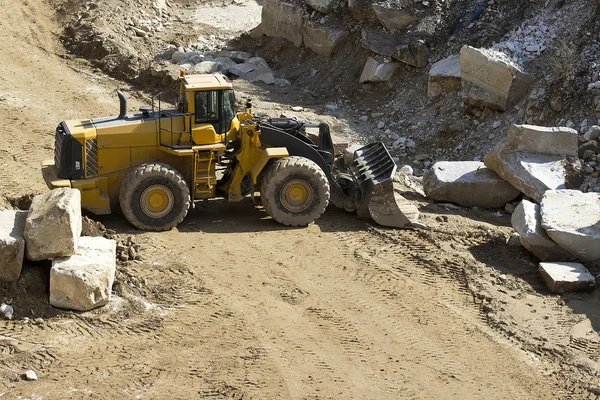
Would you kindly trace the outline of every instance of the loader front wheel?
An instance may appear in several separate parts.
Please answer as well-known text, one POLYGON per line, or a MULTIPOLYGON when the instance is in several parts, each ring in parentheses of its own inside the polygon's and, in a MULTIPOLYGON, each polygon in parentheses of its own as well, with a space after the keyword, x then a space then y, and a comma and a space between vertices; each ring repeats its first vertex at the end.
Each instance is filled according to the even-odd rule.
POLYGON ((321 216, 329 203, 330 193, 329 183, 323 170, 314 162, 304 157, 287 157, 275 161, 270 167, 263 179, 261 185, 261 200, 266 211, 275 221, 288 226, 300 226, 309 224, 321 216))
POLYGON ((150 163, 139 166, 126 177, 121 186, 119 198, 122 212, 130 223, 139 229, 149 231, 161 231, 170 230, 181 222, 187 214, 191 201, 188 187, 182 175, 169 165, 161 163, 150 163))

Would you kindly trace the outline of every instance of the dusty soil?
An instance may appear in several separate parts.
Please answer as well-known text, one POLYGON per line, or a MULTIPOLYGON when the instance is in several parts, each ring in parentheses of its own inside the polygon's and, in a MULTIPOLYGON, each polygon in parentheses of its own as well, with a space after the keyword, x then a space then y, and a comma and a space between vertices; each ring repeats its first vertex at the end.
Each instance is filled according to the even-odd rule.
MULTIPOLYGON (((398 231, 380 228, 333 208, 308 228, 289 229, 274 223, 251 199, 234 205, 217 200, 200 204, 175 231, 149 234, 133 230, 119 214, 99 219, 107 227, 142 244, 143 260, 119 264, 111 305, 86 314, 56 310, 47 304, 48 263, 26 265, 20 282, 0 286, 0 300, 15 305, 15 321, 0 321, 0 398, 54 399, 191 398, 242 399, 340 399, 445 398, 468 399, 540 398, 583 399, 599 397, 600 301, 598 293, 550 296, 537 276, 535 260, 524 249, 505 246, 505 238, 510 232, 508 216, 494 212, 446 208, 417 198, 428 231, 398 231), (26 369, 35 370, 40 380, 30 383, 21 378, 26 369)), ((54 128, 61 119, 115 114, 118 107, 114 89, 128 86, 94 71, 85 62, 68 58, 58 38, 63 34, 52 3, 42 0, 0 3, 1 54, 0 107, 4 120, 0 133, 0 184, 7 199, 45 190, 38 163, 52 156, 54 128)), ((236 82, 236 88, 255 99, 258 112, 276 113, 298 103, 302 90, 264 88, 236 82)), ((133 96, 130 107, 135 110, 148 95, 133 96)), ((600 265, 588 265, 594 274, 600 272, 600 265)))

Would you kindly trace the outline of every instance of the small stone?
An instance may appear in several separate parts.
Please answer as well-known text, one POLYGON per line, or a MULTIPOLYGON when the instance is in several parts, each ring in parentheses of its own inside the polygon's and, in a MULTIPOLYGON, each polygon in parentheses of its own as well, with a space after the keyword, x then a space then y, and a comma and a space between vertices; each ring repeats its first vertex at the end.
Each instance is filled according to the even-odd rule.
POLYGON ((119 253, 119 259, 122 261, 128 261, 129 257, 128 252, 124 251, 123 251, 119 253))
POLYGON ((553 98, 550 102, 551 109, 557 112, 558 112, 562 111, 563 107, 563 101, 559 98, 553 98))
POLYGON ((404 165, 399 169, 399 173, 406 175, 412 176, 414 173, 413 168, 409 165, 404 165))
POLYGON ((592 125, 585 133, 582 137, 587 141, 593 140, 597 140, 600 136, 600 126, 596 125, 592 125))
POLYGON ((355 155, 356 150, 360 149, 363 146, 356 144, 350 146, 344 150, 343 155, 344 163, 346 167, 349 167, 352 162, 354 161, 355 155))
POLYGON ((0 313, 4 314, 4 318, 8 320, 12 320, 14 312, 14 310, 12 306, 6 304, 2 304, 0 307, 0 313))
POLYGON ((136 36, 141 37, 147 37, 148 35, 149 34, 145 31, 141 29, 134 27, 132 27, 133 30, 136 36))
POLYGON ((513 214, 515 210, 516 207, 511 203, 506 203, 504 208, 507 213, 509 214, 513 214))
POLYGON ((296 112, 300 112, 304 111, 304 108, 300 106, 295 106, 291 107, 291 110, 296 112))
POLYGON ((507 238, 506 243, 507 245, 513 247, 521 247, 520 235, 516 232, 514 232, 507 238))
POLYGON ((44 319, 42 318, 37 318, 34 320, 35 324, 40 325, 44 323, 44 319))
POLYGON ((38 379, 37 374, 32 370, 27 370, 24 374, 25 380, 30 381, 37 381, 38 379))
POLYGON ((385 126, 385 122, 381 121, 377 124, 377 128, 379 129, 383 129, 385 126))
POLYGON ((495 121, 492 126, 494 130, 495 129, 496 129, 500 127, 502 123, 500 122, 502 121, 495 121))
POLYGON ((133 246, 131 247, 129 247, 128 252, 129 259, 135 259, 137 255, 137 253, 133 246))
POLYGON ((367 122, 369 118, 367 115, 362 115, 359 119, 359 121, 363 122, 367 122))
POLYGON ((590 160, 595 157, 595 155, 594 151, 590 150, 586 150, 583 155, 583 159, 587 161, 591 161, 590 160))

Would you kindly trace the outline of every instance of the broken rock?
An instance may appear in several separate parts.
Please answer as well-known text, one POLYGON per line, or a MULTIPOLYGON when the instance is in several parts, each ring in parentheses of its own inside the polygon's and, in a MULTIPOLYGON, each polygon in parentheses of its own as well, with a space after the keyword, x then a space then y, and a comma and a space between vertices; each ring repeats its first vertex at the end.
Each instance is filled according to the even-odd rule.
POLYGON ((241 51, 226 50, 222 50, 210 55, 214 55, 214 57, 223 57, 228 58, 237 63, 242 63, 246 61, 248 59, 252 57, 249 53, 241 51))
POLYGON ((268 70, 269 71, 261 70, 255 70, 248 73, 242 75, 239 77, 250 82, 260 82, 268 84, 274 84, 276 79, 272 71, 268 70))
POLYGON ((409 38, 396 35, 387 34, 371 29, 364 29, 361 38, 361 43, 364 48, 385 56, 391 57, 406 64, 417 67, 423 67, 428 64, 430 49, 428 44, 425 40, 413 37, 409 38))
POLYGON ((27 215, 26 211, 0 210, 0 281, 10 282, 17 280, 20 276, 22 268, 25 250, 25 241, 24 236, 25 222, 27 215))
POLYGON ((460 52, 460 62, 463 87, 468 97, 469 103, 476 106, 481 106, 504 111, 522 99, 528 91, 530 84, 534 81, 534 77, 525 73, 503 53, 493 50, 475 48, 465 45, 460 52))
POLYGON ((245 64, 237 64, 229 68, 229 73, 230 73, 237 76, 241 76, 245 74, 255 70, 257 68, 253 65, 244 63, 245 64))
POLYGON ((402 10, 393 8, 382 4, 373 5, 373 10, 380 23, 387 29, 391 31, 404 29, 412 23, 418 20, 418 18, 412 14, 402 10))
POLYGON ((32 201, 26 221, 24 237, 27 245, 26 250, 27 258, 33 261, 46 260, 75 254, 82 228, 81 205, 81 195, 78 189, 59 188, 34 197, 32 201))
POLYGON ((190 72, 194 74, 211 74, 218 71, 219 70, 219 66, 216 62, 212 61, 204 61, 197 64, 193 67, 192 68, 190 72))
POLYGON ((268 64, 263 58, 259 57, 252 57, 243 62, 246 64, 249 64, 255 66, 257 70, 270 70, 270 68, 268 64))
POLYGON ((595 286, 595 279, 583 265, 578 263, 569 263, 565 262, 547 263, 543 262, 539 264, 539 273, 550 291, 559 294, 568 292, 592 290, 595 286))
POLYGON ((409 65, 419 68, 427 66, 429 62, 430 48, 427 42, 423 39, 411 38, 399 42, 392 56, 395 59, 409 65))
POLYGON ((225 57, 218 57, 213 60, 214 63, 216 63, 218 72, 219 72, 225 75, 229 73, 231 67, 235 66, 238 64, 237 63, 229 58, 225 57))
POLYGON ((81 237, 77 251, 73 256, 66 258, 58 258, 53 261, 50 273, 50 304, 55 307, 81 311, 85 311, 105 305, 109 302, 115 274, 116 262, 116 241, 101 237, 81 237))
POLYGON ((302 26, 304 9, 299 5, 282 0, 265 0, 263 4, 262 13, 262 21, 261 25, 263 33, 267 36, 284 38, 292 42, 296 47, 300 47, 302 43, 302 26))
POLYGON ((340 46, 343 45, 344 39, 348 36, 348 32, 341 28, 333 26, 329 26, 323 25, 317 22, 307 21, 306 22, 303 27, 302 34, 302 38, 305 46, 318 54, 329 56, 339 49, 340 46))
POLYGON ((567 261, 573 260, 573 258, 568 252, 552 241, 543 228, 541 222, 540 206, 524 199, 516 208, 512 215, 511 222, 513 227, 520 236, 520 240, 522 245, 542 261, 550 262, 567 261))
POLYGON ((581 168, 579 160, 575 158, 577 153, 577 132, 569 128, 550 128, 527 125, 512 125, 508 131, 507 138, 494 147, 490 153, 483 158, 485 165, 522 192, 539 203, 547 190, 577 187, 581 184, 579 172, 581 168))
POLYGON ((353 144, 346 148, 343 153, 344 165, 347 167, 349 167, 356 157, 355 151, 364 146, 357 144, 353 144))
POLYGON ((460 62, 459 61, 459 55, 454 55, 437 62, 432 66, 429 74, 428 85, 428 97, 433 98, 442 94, 459 90, 462 86, 460 62))
POLYGON ((581 261, 592 262, 600 260, 600 193, 583 193, 577 190, 552 190, 546 192, 541 203, 541 222, 549 237, 559 245, 581 261))
POLYGON ((469 207, 492 208, 500 208, 520 195, 519 191, 488 168, 481 162, 459 161, 461 162, 436 162, 424 177, 424 188, 426 197, 437 201, 450 202, 469 207))
POLYGON ((373 1, 369 0, 348 0, 348 8, 351 14, 352 18, 359 20, 364 20, 373 19, 375 15, 372 6, 373 1))
POLYGON ((320 12, 324 14, 327 14, 331 12, 335 1, 333 0, 306 0, 307 4, 311 7, 320 12))
POLYGON ((366 62, 360 77, 360 83, 375 82, 381 82, 390 80, 399 65, 398 63, 381 63, 374 59, 369 57, 366 62))

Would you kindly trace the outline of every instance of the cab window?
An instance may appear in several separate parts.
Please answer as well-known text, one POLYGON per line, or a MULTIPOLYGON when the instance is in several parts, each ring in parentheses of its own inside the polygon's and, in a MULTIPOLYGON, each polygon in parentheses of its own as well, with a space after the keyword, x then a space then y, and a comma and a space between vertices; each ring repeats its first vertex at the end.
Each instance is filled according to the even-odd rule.
POLYGON ((199 91, 195 93, 195 120, 196 124, 209 123, 215 123, 220 120, 219 99, 219 95, 218 91, 199 91))

